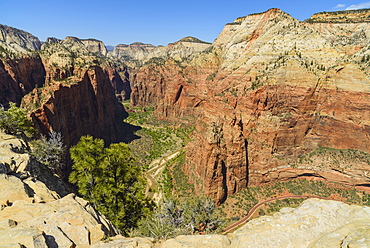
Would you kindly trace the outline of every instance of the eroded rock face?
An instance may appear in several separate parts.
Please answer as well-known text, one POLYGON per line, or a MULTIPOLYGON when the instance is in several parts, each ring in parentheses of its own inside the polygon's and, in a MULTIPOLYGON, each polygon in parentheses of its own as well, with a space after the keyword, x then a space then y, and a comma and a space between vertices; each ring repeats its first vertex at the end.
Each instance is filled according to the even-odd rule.
POLYGON ((325 165, 324 161, 330 160, 327 155, 323 155, 316 165, 300 159, 323 147, 346 150, 351 149, 369 153, 370 109, 368 99, 370 91, 370 80, 368 72, 370 29, 369 22, 343 23, 316 23, 300 22, 278 9, 272 9, 265 12, 236 19, 233 23, 227 24, 219 36, 207 51, 193 56, 182 62, 166 61, 160 65, 150 64, 136 70, 133 79, 132 103, 136 105, 157 104, 155 112, 159 118, 197 125, 193 140, 187 145, 187 163, 184 168, 189 175, 198 192, 212 195, 218 202, 222 202, 225 197, 249 184, 256 185, 266 182, 305 176, 321 177, 353 186, 369 184, 368 173, 370 169, 370 163, 347 162, 348 166, 333 165, 333 160, 325 165))
POLYGON ((25 245, 19 236, 23 235, 28 239, 32 239, 35 235, 40 238, 40 242, 44 244, 44 247, 55 247, 56 244, 60 245, 68 245, 62 247, 87 247, 92 244, 96 243, 106 237, 118 234, 119 232, 112 224, 90 206, 88 202, 71 194, 60 199, 44 203, 33 203, 27 200, 18 200, 13 202, 11 206, 6 207, 0 211, 0 221, 12 221, 16 223, 16 227, 10 225, 2 231, 0 229, 0 244, 17 243, 25 245), (23 234, 27 229, 29 233, 23 234), (7 236, 11 232, 12 236, 7 236))
POLYGON ((5 59, 0 58, 0 102, 3 106, 7 107, 9 102, 13 102, 19 105, 23 96, 27 94, 31 91, 36 87, 41 87, 44 85, 45 75, 45 71, 44 66, 41 60, 38 56, 33 56, 26 54, 24 54, 12 59, 9 58, 5 59))
POLYGON ((191 55, 195 54, 200 53, 210 48, 211 44, 202 41, 196 38, 192 37, 186 37, 176 42, 171 43, 166 46, 154 46, 150 44, 145 44, 138 42, 128 45, 121 44, 116 46, 112 52, 112 56, 116 57, 121 59, 133 67, 137 66, 141 66, 148 62, 152 62, 160 64, 164 63, 164 61, 170 58, 179 61, 191 55))
POLYGON ((116 98, 108 77, 100 67, 96 66, 84 71, 82 79, 71 85, 64 85, 60 84, 47 101, 38 109, 32 113, 32 117, 39 129, 46 133, 52 130, 62 133, 65 144, 76 144, 79 138, 83 135, 89 134, 95 137, 105 139, 107 143, 121 141, 125 139, 125 129, 123 121, 127 114, 116 98))
POLYGON ((21 30, 0 24, 0 45, 5 47, 6 48, 15 51, 16 51, 39 50, 41 47, 41 43, 39 39, 31 34, 21 30))
POLYGON ((329 23, 327 22, 334 23, 358 23, 369 22, 369 19, 370 15, 368 10, 366 9, 359 9, 357 10, 344 11, 330 12, 323 12, 317 13, 313 15, 308 19, 307 18, 306 22, 313 23, 329 23))

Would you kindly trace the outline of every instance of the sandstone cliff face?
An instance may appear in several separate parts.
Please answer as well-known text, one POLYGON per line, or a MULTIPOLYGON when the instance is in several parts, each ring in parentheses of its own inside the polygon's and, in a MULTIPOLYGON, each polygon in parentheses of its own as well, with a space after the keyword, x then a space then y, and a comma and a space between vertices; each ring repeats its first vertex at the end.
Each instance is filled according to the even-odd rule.
MULTIPOLYGON (((52 37, 47 38, 47 40, 42 44, 41 49, 46 49, 46 47, 54 43, 59 43, 63 44, 67 46, 80 46, 80 49, 85 50, 86 50, 91 53, 102 56, 106 56, 108 52, 103 42, 95 39, 80 39, 76 37, 69 36, 62 40, 52 37)), ((77 51, 80 53, 83 51, 77 51)))
POLYGON ((50 98, 39 108, 32 113, 32 117, 39 129, 45 132, 54 130, 62 133, 64 141, 68 144, 76 144, 80 136, 89 134, 95 137, 105 139, 107 143, 122 141, 125 139, 125 129, 123 121, 127 114, 124 110, 122 105, 116 99, 107 74, 100 68, 100 67, 96 66, 85 70, 81 79, 70 85, 66 85, 60 84, 51 94, 50 98))
POLYGON ((106 56, 108 52, 103 42, 95 39, 81 39, 81 42, 86 46, 88 51, 95 53, 102 54, 100 55, 106 56))
POLYGON ((45 75, 45 70, 41 60, 39 57, 25 54, 25 55, 14 57, 16 58, 0 58, 0 104, 7 106, 10 101, 18 104, 19 105, 23 96, 27 94, 31 91, 36 87, 40 87, 44 85, 45 75))
POLYGON ((306 22, 313 23, 360 23, 369 22, 370 20, 370 14, 368 10, 369 9, 360 9, 356 10, 343 11, 331 12, 323 12, 317 13, 313 15, 308 19, 307 18, 306 22))
POLYGON ((132 67, 141 66, 146 63, 151 61, 153 62, 162 63, 169 58, 180 61, 188 56, 202 52, 209 48, 210 44, 193 37, 186 37, 176 42, 168 44, 167 46, 158 46, 156 47, 150 44, 145 44, 138 42, 134 43, 130 45, 124 45, 122 44, 115 47, 112 53, 113 56, 122 59, 126 63, 132 67))
POLYGON ((3 25, 0 24, 0 45, 4 47, 13 51, 39 50, 41 47, 41 43, 39 39, 31 34, 21 30, 3 25))
MULTIPOLYGON (((46 135, 52 131, 61 132, 64 143, 67 147, 76 144, 80 136, 89 134, 104 139, 107 143, 130 140, 132 135, 131 127, 122 121, 128 115, 117 99, 125 100, 130 93, 130 86, 127 77, 123 77, 127 72, 125 66, 116 63, 102 56, 105 48, 100 41, 90 40, 81 40, 73 37, 69 37, 62 41, 55 39, 49 39, 38 52, 9 51, 5 49, 0 51, 0 103, 7 107, 9 100, 27 109, 40 132, 46 135)), ((67 165, 65 171, 67 176, 70 169, 67 165)))
MULTIPOLYGON (((278 9, 272 9, 266 12, 236 19, 233 23, 227 25, 209 49, 205 52, 192 56, 190 60, 174 63, 171 59, 159 65, 151 64, 138 69, 134 77, 132 102, 139 105, 157 103, 156 114, 168 120, 184 119, 196 124, 196 132, 193 140, 187 147, 187 163, 185 169, 196 186, 196 190, 213 196, 221 203, 226 196, 250 184, 258 184, 274 180, 281 180, 302 176, 315 176, 351 185, 368 185, 370 164, 353 162, 344 167, 333 162, 316 166, 308 162, 297 163, 298 159, 306 157, 321 147, 329 147, 337 149, 353 149, 368 153, 370 109, 368 99, 370 86, 369 75, 367 71, 369 58, 370 27, 368 23, 314 23, 300 22, 278 9)), ((322 161, 330 159, 327 154, 322 156, 322 161)))

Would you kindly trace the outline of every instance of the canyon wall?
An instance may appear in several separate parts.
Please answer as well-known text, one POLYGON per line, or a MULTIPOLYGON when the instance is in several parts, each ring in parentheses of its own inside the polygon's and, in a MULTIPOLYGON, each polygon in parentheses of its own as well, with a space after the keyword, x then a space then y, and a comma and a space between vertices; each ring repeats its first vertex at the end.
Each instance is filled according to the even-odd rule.
POLYGON ((230 195, 250 185, 256 185, 273 181, 301 177, 312 177, 338 182, 352 186, 369 186, 370 155, 369 140, 370 125, 369 80, 370 52, 369 47, 370 35, 369 10, 346 12, 347 19, 343 19, 343 13, 319 13, 302 23, 279 9, 271 9, 266 12, 239 18, 227 24, 212 45, 192 37, 188 37, 164 47, 138 43, 117 46, 113 52, 108 52, 102 42, 91 39, 83 40, 70 36, 63 40, 50 38, 38 52, 24 52, 33 44, 33 49, 39 49, 38 40, 29 35, 30 42, 22 41, 29 34, 3 28, 1 42, 0 84, 1 90, 0 102, 5 104, 9 101, 21 102, 30 111, 39 128, 44 132, 53 130, 62 132, 68 144, 74 144, 80 135, 89 134, 103 138, 110 142, 132 139, 128 126, 122 127, 122 119, 127 115, 117 100, 124 100, 131 96, 131 104, 138 106, 155 106, 155 115, 160 119, 195 126, 195 130, 186 148, 187 159, 183 168, 194 185, 196 192, 208 194, 221 203, 230 195))
POLYGON ((127 78, 120 76, 128 73, 126 67, 111 61, 104 56, 107 52, 103 42, 91 39, 83 40, 73 37, 68 37, 64 40, 53 38, 48 39, 41 47, 41 43, 37 43, 36 38, 25 32, 16 29, 0 26, 6 31, 0 39, 3 48, 0 55, 0 103, 6 107, 9 101, 15 102, 28 110, 39 131, 45 135, 52 131, 61 132, 66 147, 76 144, 80 136, 88 134, 98 138, 103 138, 107 143, 123 141, 129 141, 133 136, 129 125, 123 123, 123 119, 127 117, 127 113, 117 99, 126 99, 130 93, 130 86, 127 78), (23 51, 30 48, 34 51, 23 51), (29 46, 32 44, 39 44, 33 47, 29 46))
POLYGON ((370 104, 367 100, 370 93, 370 84, 368 71, 370 56, 369 46, 370 36, 370 27, 360 14, 353 23, 332 22, 300 22, 278 9, 272 9, 263 13, 242 17, 226 25, 220 35, 206 52, 195 54, 180 62, 169 60, 161 64, 152 63, 135 70, 132 103, 136 105, 157 104, 155 112, 159 118, 175 121, 185 121, 197 127, 192 140, 187 146, 187 161, 184 168, 198 192, 212 195, 220 204, 229 195, 249 185, 255 185, 276 180, 285 180, 298 177, 315 177, 354 186, 370 185, 368 175, 370 168, 368 161, 370 125, 370 104), (337 161, 340 152, 341 160, 337 161), (356 155, 362 158, 355 160, 356 155))
POLYGON ((113 51, 110 55, 121 60, 125 63, 132 67, 137 67, 152 62, 158 63, 162 63, 169 58, 180 61, 190 56, 204 51, 210 48, 211 44, 200 40, 194 37, 185 37, 176 42, 168 44, 167 46, 154 46, 150 44, 145 44, 138 42, 129 45, 121 44, 116 46, 113 51))
POLYGON ((123 121, 127 114, 120 103, 116 99, 107 74, 100 68, 100 67, 97 66, 88 68, 83 74, 83 78, 75 83, 68 85, 59 84, 53 92, 47 101, 34 111, 32 113, 32 117, 38 128, 45 133, 52 131, 61 132, 64 140, 66 144, 76 144, 80 136, 89 134, 95 137, 104 139, 107 143, 123 141, 125 138, 125 131, 123 121))
POLYGON ((41 87, 44 85, 45 77, 45 70, 42 62, 40 58, 36 56, 26 55, 13 58, 0 58, 0 104, 7 107, 9 102, 15 102, 18 106, 21 102, 22 97, 26 95, 36 87, 41 87))

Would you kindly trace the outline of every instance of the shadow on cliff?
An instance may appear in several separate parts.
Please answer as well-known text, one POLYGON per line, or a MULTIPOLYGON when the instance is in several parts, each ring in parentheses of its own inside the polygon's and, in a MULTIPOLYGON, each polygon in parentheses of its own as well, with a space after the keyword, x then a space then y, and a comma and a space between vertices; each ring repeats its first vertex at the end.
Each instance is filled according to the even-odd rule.
POLYGON ((123 142, 128 144, 137 139, 140 139, 141 137, 135 134, 138 131, 142 129, 142 127, 133 125, 125 122, 124 121, 122 126, 125 131, 126 135, 124 137, 123 142))

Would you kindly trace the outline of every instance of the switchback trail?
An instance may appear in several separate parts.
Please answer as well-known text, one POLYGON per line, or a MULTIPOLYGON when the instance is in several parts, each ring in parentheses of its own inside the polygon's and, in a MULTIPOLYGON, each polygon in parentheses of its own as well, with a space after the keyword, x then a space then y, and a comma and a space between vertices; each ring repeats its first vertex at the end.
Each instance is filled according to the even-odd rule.
POLYGON ((309 198, 315 198, 327 200, 334 200, 328 198, 316 196, 311 196, 293 195, 289 195, 287 196, 281 196, 269 199, 261 202, 257 204, 252 208, 250 210, 246 216, 240 220, 236 222, 225 228, 222 232, 222 234, 226 234, 232 230, 243 224, 250 219, 255 212, 256 212, 259 207, 267 203, 278 200, 292 198, 298 198, 302 199, 309 198))
MULTIPOLYGON (((158 178, 159 180, 161 174, 165 168, 167 163, 174 158, 179 154, 182 148, 182 139, 177 136, 173 133, 171 133, 171 139, 173 143, 172 149, 163 154, 158 158, 150 162, 149 168, 144 174, 147 180, 147 185, 145 194, 151 197, 154 201, 158 203, 163 197, 163 193, 157 188, 158 182, 158 178), (149 193, 151 189, 155 191, 153 193, 149 193)), ((143 125, 141 126, 150 129, 159 129, 161 128, 149 125, 143 125)))

